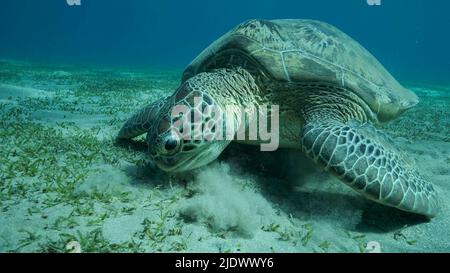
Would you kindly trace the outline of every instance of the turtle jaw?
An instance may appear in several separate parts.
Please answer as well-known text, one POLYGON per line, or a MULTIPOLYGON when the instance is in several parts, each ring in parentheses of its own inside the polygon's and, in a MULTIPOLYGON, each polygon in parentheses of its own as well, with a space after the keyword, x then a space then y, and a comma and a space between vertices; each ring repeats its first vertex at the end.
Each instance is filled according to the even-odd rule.
POLYGON ((186 159, 182 161, 174 161, 170 158, 163 158, 163 159, 155 161, 157 166, 162 170, 167 173, 177 173, 187 171, 191 169, 184 167, 189 161, 189 158, 186 159))
POLYGON ((153 158, 157 166, 162 170, 168 173, 178 173, 187 171, 198 168, 202 166, 206 165, 217 158, 220 154, 222 150, 218 150, 217 153, 212 151, 216 150, 209 145, 206 145, 202 147, 197 147, 194 151, 188 152, 181 152, 172 156, 156 156, 153 158))

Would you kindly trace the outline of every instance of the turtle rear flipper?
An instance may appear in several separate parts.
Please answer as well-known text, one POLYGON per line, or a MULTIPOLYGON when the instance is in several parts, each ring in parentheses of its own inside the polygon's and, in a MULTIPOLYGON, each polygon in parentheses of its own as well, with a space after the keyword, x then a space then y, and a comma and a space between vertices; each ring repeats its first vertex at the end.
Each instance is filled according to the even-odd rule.
POLYGON ((151 126, 157 119, 160 110, 168 98, 166 97, 158 100, 149 105, 141 110, 135 114, 129 119, 127 121, 121 129, 117 137, 118 140, 129 139, 136 137, 145 133, 149 130, 151 126))
POLYGON ((337 175, 343 182, 373 201, 403 210, 432 217, 436 215, 438 208, 437 194, 431 183, 421 178, 418 174, 397 149, 393 147, 387 137, 370 125, 353 121, 345 123, 334 120, 316 120, 305 124, 302 137, 302 148, 309 157, 329 171, 337 175))

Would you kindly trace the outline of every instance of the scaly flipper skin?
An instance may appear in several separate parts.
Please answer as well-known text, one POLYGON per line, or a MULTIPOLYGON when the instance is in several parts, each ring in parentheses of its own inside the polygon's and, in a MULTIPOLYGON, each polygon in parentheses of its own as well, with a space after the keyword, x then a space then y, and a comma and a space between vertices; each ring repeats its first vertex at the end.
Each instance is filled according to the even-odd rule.
POLYGON ((379 203, 406 211, 424 215, 430 217, 434 217, 438 211, 438 204, 437 195, 431 183, 421 178, 396 149, 392 146, 387 138, 369 124, 363 124, 354 120, 345 123, 337 120, 328 119, 322 120, 316 119, 305 123, 302 139, 302 149, 315 162, 336 175, 345 183, 366 197, 379 203))
POLYGON ((166 97, 158 100, 154 102, 146 107, 142 109, 131 117, 124 125, 118 134, 117 139, 130 139, 146 133, 155 121, 157 121, 160 109, 162 108, 168 98, 166 97))

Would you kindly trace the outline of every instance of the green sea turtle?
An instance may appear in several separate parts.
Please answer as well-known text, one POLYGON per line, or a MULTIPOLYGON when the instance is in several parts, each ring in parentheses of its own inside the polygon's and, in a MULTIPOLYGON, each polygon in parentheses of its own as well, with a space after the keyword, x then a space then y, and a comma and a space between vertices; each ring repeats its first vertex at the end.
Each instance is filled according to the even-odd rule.
MULTIPOLYGON (((406 211, 433 217, 438 212, 438 201, 436 192, 431 184, 419 176, 413 166, 384 134, 370 124, 389 121, 418 103, 418 98, 413 92, 402 87, 384 67, 365 49, 357 42, 335 27, 323 22, 312 20, 283 19, 279 20, 250 20, 237 26, 206 48, 184 71, 180 87, 171 96, 158 100, 142 110, 129 119, 119 133, 118 139, 130 139, 146 133, 151 157, 161 169, 170 173, 187 171, 207 164, 218 157, 232 140, 198 139, 187 140, 174 131, 177 118, 173 116, 174 105, 186 106, 192 115, 199 110, 193 98, 201 98, 201 105, 217 107, 222 110, 231 105, 232 112, 222 111, 238 124, 230 129, 232 134, 236 134, 237 130, 249 126, 248 120, 242 118, 242 106, 279 105, 279 146, 301 149, 316 163, 364 196, 379 203, 406 211)), ((209 120, 201 115, 196 124, 204 127, 209 120)), ((249 144, 258 144, 262 139, 251 141, 240 141, 249 144)))

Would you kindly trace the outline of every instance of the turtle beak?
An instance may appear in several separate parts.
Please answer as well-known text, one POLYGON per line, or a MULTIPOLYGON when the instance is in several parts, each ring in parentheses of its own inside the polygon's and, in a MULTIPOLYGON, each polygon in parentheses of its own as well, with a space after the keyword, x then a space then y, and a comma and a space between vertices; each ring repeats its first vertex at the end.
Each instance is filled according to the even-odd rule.
POLYGON ((169 157, 161 156, 157 156, 153 158, 154 161, 159 168, 166 172, 172 172, 173 170, 177 168, 178 160, 179 162, 179 157, 169 157))

